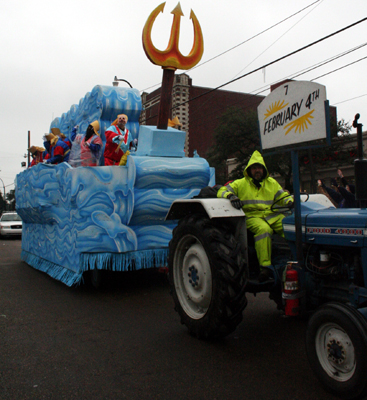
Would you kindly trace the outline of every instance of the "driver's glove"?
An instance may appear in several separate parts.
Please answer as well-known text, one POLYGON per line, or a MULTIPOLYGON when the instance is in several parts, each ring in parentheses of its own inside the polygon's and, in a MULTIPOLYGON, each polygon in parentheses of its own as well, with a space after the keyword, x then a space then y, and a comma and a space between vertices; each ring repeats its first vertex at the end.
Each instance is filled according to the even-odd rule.
POLYGON ((293 209, 294 207, 294 203, 295 202, 291 201, 286 204, 289 209, 293 209))
POLYGON ((241 201, 236 195, 232 194, 231 194, 227 196, 227 199, 229 199, 231 203, 232 206, 237 209, 241 209, 242 207, 241 201))

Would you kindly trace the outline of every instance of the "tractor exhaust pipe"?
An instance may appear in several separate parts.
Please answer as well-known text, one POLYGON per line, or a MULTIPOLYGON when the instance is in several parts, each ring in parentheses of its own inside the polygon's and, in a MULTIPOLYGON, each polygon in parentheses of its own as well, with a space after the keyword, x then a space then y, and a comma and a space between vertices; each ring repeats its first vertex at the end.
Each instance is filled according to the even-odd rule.
POLYGON ((357 122, 360 117, 359 113, 355 115, 353 123, 353 127, 357 129, 357 143, 358 159, 354 160, 355 182, 355 192, 356 200, 359 201, 361 208, 366 208, 367 200, 367 184, 366 186, 365 181, 367 174, 367 160, 363 156, 363 151, 362 124, 357 122))

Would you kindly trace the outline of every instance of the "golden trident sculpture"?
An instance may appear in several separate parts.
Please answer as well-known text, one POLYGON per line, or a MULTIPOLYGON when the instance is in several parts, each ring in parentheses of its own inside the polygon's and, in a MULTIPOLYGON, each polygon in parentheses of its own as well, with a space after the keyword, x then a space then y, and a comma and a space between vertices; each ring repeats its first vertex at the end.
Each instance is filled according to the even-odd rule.
POLYGON ((200 25, 193 11, 191 9, 190 18, 193 22, 194 32, 194 41, 193 46, 188 56, 183 56, 179 50, 180 19, 183 14, 179 2, 171 13, 174 15, 169 42, 166 50, 162 51, 158 50, 153 44, 151 38, 151 31, 155 20, 160 12, 163 12, 165 3, 161 3, 150 15, 145 24, 142 37, 144 50, 150 61, 154 64, 162 66, 163 72, 160 103, 157 128, 160 129, 167 129, 172 92, 174 73, 176 69, 182 69, 186 70, 195 66, 201 59, 204 50, 203 37, 200 25))

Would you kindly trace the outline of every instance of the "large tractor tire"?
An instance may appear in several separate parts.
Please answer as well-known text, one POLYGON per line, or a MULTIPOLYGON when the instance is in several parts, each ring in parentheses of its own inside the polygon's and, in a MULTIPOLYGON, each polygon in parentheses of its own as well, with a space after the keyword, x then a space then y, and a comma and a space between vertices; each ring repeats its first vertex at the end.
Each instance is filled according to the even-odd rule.
POLYGON ((173 232, 173 237, 169 245, 169 276, 171 291, 175 304, 175 310, 179 313, 182 323, 186 325, 190 333, 200 339, 210 339, 224 337, 234 331, 242 319, 242 313, 247 304, 245 291, 246 279, 246 266, 241 254, 239 245, 232 234, 225 226, 217 227, 214 222, 204 216, 196 214, 188 216, 180 220, 178 225, 173 232))
POLYGON ((312 369, 326 390, 343 399, 362 399, 367 393, 367 381, 366 377, 367 365, 367 321, 356 309, 340 303, 326 303, 313 314, 309 321, 306 336, 306 346, 308 358, 312 369))

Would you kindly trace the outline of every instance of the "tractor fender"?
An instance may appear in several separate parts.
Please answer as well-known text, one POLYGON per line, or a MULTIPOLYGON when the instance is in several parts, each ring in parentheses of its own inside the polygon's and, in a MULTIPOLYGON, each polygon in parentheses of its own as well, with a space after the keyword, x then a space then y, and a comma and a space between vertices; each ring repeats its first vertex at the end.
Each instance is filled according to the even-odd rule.
POLYGON ((172 204, 166 216, 165 220, 178 220, 190 214, 200 214, 207 215, 208 219, 235 217, 246 217, 244 212, 233 207, 228 199, 212 198, 198 198, 196 199, 187 199, 175 200, 172 204))

